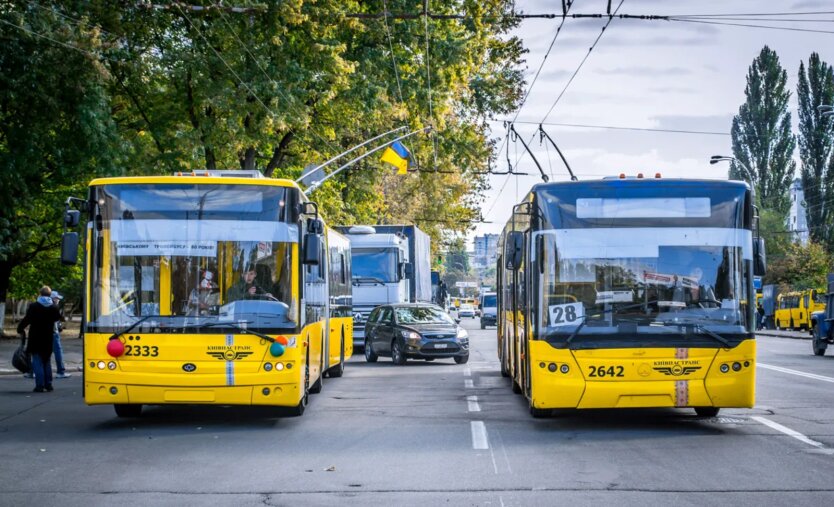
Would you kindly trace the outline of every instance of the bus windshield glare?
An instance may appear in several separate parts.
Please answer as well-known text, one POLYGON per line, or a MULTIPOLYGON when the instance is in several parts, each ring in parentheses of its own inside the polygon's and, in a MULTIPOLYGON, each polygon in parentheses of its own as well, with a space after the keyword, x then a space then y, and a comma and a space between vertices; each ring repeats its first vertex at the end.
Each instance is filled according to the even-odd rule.
POLYGON ((299 233, 297 225, 289 222, 286 201, 287 188, 270 186, 184 185, 109 185, 95 188, 97 226, 92 246, 90 329, 102 332, 116 332, 144 318, 143 329, 161 332, 222 332, 223 328, 244 327, 264 331, 296 328, 298 320, 298 295, 293 288, 298 278, 292 267, 297 264, 299 233))
POLYGON ((752 231, 741 226, 743 219, 738 196, 720 194, 705 198, 688 195, 662 197, 648 193, 633 199, 604 195, 593 198, 566 199, 564 195, 545 196, 540 205, 545 224, 543 229, 532 233, 532 259, 539 277, 537 324, 542 338, 561 343, 570 338, 572 343, 599 340, 647 340, 663 343, 665 337, 678 339, 685 334, 713 333, 722 336, 740 336, 751 331, 747 294, 752 260, 752 231))

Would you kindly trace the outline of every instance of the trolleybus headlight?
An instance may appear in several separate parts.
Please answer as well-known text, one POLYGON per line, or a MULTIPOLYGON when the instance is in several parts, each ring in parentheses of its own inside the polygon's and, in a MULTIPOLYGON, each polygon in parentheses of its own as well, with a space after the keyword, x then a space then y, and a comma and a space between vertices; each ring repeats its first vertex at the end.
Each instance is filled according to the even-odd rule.
POLYGON ((540 362, 539 365, 540 368, 545 368, 546 364, 544 362, 540 362))
POLYGON ((738 362, 734 362, 732 365, 733 372, 734 371, 740 371, 741 367, 741 364, 738 362))
POLYGON ((112 395, 116 395, 118 392, 118 388, 114 386, 110 387, 109 391, 112 395))
POLYGON ((726 364, 722 364, 720 367, 720 371, 723 373, 727 373, 729 370, 729 366, 726 364))
POLYGON ((549 371, 552 372, 556 372, 557 369, 557 365, 554 363, 549 363, 548 368, 549 371))
POLYGON ((561 373, 566 374, 569 372, 569 367, 567 364, 563 364, 560 368, 561 373))
POLYGON ((263 395, 268 396, 270 393, 270 389, 268 387, 264 387, 262 390, 263 395))
POLYGON ((101 370, 105 369, 106 365, 104 361, 99 361, 97 364, 98 369, 102 369, 101 370))
POLYGON ((744 363, 744 367, 748 367, 750 366, 750 362, 749 361, 745 361, 744 363))
POLYGON ((271 371, 272 369, 272 364, 270 363, 265 363, 263 367, 265 371, 271 371))
POLYGON ((115 370, 117 365, 115 361, 110 361, 107 366, 109 370, 115 370))
POLYGON ((276 364, 275 362, 275 369, 276 371, 280 371, 284 369, 284 365, 281 363, 277 362, 276 364))
POLYGON ((117 358, 123 355, 125 351, 125 347, 123 343, 118 339, 109 340, 106 348, 109 355, 115 358, 117 358))

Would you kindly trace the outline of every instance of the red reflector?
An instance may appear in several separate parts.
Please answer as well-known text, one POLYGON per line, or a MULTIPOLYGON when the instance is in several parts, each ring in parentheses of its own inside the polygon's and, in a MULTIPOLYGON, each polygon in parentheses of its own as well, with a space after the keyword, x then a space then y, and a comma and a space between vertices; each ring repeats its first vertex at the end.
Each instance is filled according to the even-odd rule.
POLYGON ((661 178, 661 172, 660 174, 659 172, 655 174, 655 178, 659 178, 657 179, 661 178))
POLYGON ((625 175, 624 173, 620 173, 619 178, 621 179, 625 179, 625 175))
POLYGON ((643 178, 643 173, 638 173, 637 176, 637 178, 643 178))
POLYGON ((118 339, 113 339, 108 341, 107 350, 108 354, 115 358, 117 358, 124 354, 125 348, 124 344, 118 339))

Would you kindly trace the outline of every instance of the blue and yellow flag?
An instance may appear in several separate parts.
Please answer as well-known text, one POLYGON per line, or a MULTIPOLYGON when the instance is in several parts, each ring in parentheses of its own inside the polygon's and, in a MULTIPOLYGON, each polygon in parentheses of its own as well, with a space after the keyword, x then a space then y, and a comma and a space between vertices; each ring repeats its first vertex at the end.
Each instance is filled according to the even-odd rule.
POLYGON ((394 166, 398 169, 398 174, 407 174, 410 155, 409 151, 397 140, 388 147, 384 151, 381 157, 381 161, 386 162, 394 166))

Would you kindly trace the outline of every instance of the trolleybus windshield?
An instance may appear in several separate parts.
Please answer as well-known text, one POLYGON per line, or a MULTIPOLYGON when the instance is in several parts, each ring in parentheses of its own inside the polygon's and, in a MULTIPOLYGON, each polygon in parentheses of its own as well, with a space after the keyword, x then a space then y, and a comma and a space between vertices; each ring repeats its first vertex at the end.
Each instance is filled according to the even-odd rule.
POLYGON ((263 331, 297 328, 298 321, 297 268, 299 232, 296 224, 289 222, 286 188, 254 185, 110 185, 94 188, 97 218, 91 249, 91 280, 92 294, 89 330, 114 333, 141 319, 143 331, 221 333, 223 328, 243 327, 263 331))
POLYGON ((635 341, 663 344, 665 339, 679 340, 683 334, 706 343, 713 334, 738 342, 751 330, 750 310, 747 304, 752 260, 752 231, 741 226, 739 196, 727 195, 723 199, 711 197, 662 197, 570 199, 544 199, 540 204, 543 216, 555 218, 557 223, 545 224, 545 229, 533 232, 531 253, 539 285, 537 306, 539 335, 553 342, 563 342, 571 336, 571 343, 602 341, 635 341))

